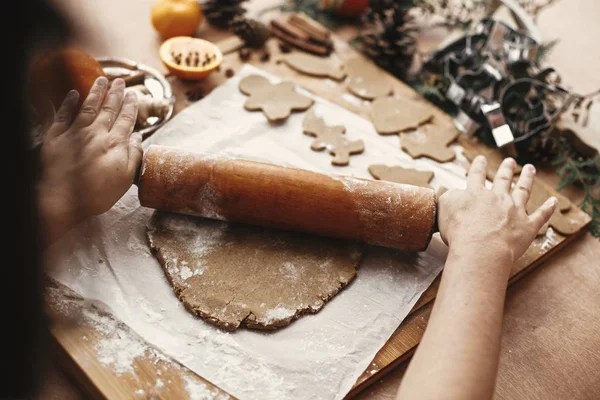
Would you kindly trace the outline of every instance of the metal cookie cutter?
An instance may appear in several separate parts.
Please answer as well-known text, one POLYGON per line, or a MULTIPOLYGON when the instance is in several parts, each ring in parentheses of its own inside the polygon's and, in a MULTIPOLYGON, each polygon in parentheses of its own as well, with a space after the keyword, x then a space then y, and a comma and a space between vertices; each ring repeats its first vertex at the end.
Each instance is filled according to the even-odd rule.
POLYGON ((497 101, 490 104, 482 104, 481 109, 491 131, 492 136, 498 148, 502 147, 513 142, 515 138, 510 127, 507 122, 503 114, 501 106, 497 101))
POLYGON ((174 110, 174 99, 171 86, 163 74, 151 67, 141 64, 129 59, 117 57, 99 57, 97 59, 103 67, 105 73, 110 77, 118 77, 133 76, 141 72, 146 74, 142 84, 146 87, 149 93, 153 98, 166 99, 170 102, 170 106, 166 115, 162 118, 152 117, 148 118, 146 126, 136 126, 135 131, 140 132, 143 138, 147 137, 167 122, 172 117, 174 110))

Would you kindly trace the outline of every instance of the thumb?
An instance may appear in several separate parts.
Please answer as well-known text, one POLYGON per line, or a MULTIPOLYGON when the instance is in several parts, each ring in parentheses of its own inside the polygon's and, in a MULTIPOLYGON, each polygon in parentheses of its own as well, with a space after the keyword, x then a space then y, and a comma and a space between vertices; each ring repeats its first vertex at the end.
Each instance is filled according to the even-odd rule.
POLYGON ((132 179, 135 183, 137 181, 139 169, 142 161, 143 150, 142 147, 142 137, 141 133, 137 132, 133 132, 131 135, 129 140, 128 151, 129 158, 128 159, 128 174, 132 179))
POLYGON ((548 222, 554 213, 556 209, 558 203, 558 199, 553 196, 548 199, 534 212, 529 216, 530 223, 532 224, 532 229, 537 232, 548 222))

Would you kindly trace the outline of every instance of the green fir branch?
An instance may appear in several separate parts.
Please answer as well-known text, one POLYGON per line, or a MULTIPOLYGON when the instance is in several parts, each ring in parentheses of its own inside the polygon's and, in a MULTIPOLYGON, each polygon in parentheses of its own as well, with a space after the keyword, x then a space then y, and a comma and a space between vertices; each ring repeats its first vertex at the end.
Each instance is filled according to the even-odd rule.
POLYGON ((583 211, 590 215, 591 219, 589 230, 595 237, 600 238, 600 160, 591 158, 585 159, 575 156, 572 151, 567 150, 553 163, 558 166, 557 170, 561 178, 557 190, 560 191, 566 187, 572 185, 578 185, 584 190, 584 196, 579 206, 583 211))

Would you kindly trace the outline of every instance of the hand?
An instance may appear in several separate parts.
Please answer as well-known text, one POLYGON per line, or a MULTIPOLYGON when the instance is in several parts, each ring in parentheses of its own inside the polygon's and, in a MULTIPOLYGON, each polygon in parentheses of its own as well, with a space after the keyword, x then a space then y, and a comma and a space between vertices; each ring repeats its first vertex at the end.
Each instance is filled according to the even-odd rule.
POLYGON ((38 186, 39 207, 46 229, 47 242, 51 242, 78 223, 91 216, 101 214, 108 210, 120 199, 133 183, 142 158, 141 136, 137 133, 132 134, 137 116, 137 99, 134 93, 125 93, 125 82, 121 79, 115 79, 111 85, 105 77, 99 77, 77 113, 77 107, 79 96, 76 91, 70 91, 57 113, 53 123, 45 135, 40 151, 41 177, 38 186))
POLYGON ((491 191, 484 186, 487 168, 487 160, 482 156, 478 156, 473 162, 468 173, 466 190, 452 190, 443 194, 439 200, 438 226, 442 238, 451 249, 467 252, 481 252, 487 254, 492 252, 508 261, 510 266, 524 253, 533 241, 541 227, 550 219, 557 205, 557 199, 553 196, 531 215, 527 215, 525 207, 529 199, 536 170, 531 164, 525 165, 518 181, 511 191, 516 162, 511 158, 505 159, 497 171, 491 191))

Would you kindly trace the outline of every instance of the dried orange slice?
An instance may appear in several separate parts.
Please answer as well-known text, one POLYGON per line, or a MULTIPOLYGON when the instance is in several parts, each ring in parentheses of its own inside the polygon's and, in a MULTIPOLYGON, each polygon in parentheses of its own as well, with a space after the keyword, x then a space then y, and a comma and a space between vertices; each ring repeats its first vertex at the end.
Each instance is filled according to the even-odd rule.
POLYGON ((159 54, 162 61, 172 74, 180 78, 190 80, 198 80, 206 77, 222 63, 223 57, 222 53, 216 45, 211 42, 202 39, 186 36, 178 36, 166 40, 160 47, 159 54))

